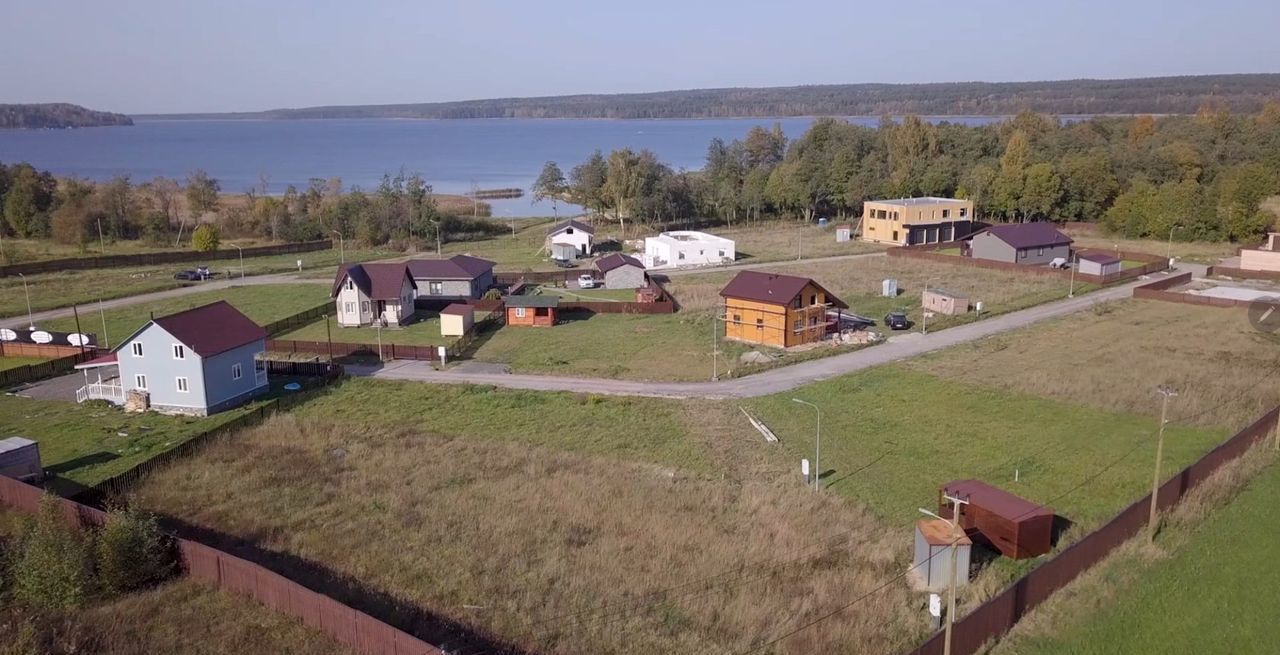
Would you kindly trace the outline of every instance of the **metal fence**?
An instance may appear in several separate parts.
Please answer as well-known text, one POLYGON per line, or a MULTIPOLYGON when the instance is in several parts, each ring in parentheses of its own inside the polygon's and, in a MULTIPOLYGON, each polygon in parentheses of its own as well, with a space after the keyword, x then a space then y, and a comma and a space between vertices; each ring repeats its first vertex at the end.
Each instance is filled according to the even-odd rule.
POLYGON ((395 359, 425 361, 438 361, 439 357, 438 346, 433 345, 427 346, 401 345, 387 343, 380 346, 378 344, 317 341, 277 340, 270 339, 266 341, 267 351, 278 353, 323 355, 332 359, 343 357, 378 358, 385 360, 395 359))
MULTIPOLYGON (((61 259, 5 265, 0 267, 0 277, 13 276, 21 273, 25 275, 72 270, 140 266, 185 262, 201 262, 213 260, 241 258, 241 251, 227 249, 208 252, 199 252, 191 250, 61 259)), ((254 257, 307 252, 330 249, 334 246, 330 240, 313 241, 243 248, 243 257, 254 257)))
POLYGON ((1274 280, 1280 280, 1280 271, 1269 271, 1245 269, 1220 265, 1208 266, 1206 275, 1210 277, 1215 276, 1222 276, 1247 279, 1274 280))
MULTIPOLYGON (((1104 559, 1115 549, 1147 526, 1150 501, 1150 493, 1132 504, 1100 528, 1090 533, 1023 577, 955 623, 953 629, 952 654, 967 655, 979 652, 988 641, 1004 634, 1029 612, 1080 575, 1104 559)), ((1169 479, 1159 489, 1156 502, 1161 510, 1174 506, 1189 492, 1203 482, 1220 467, 1244 454, 1248 449, 1268 436, 1277 426, 1280 407, 1276 407, 1169 479)), ((940 655, 943 651, 944 635, 940 631, 908 655, 940 655)))
POLYGON ((332 301, 327 301, 314 307, 267 324, 263 326, 269 335, 276 335, 311 323, 327 315, 333 305, 332 301))
POLYGON ((78 353, 39 363, 22 366, 0 371, 0 388, 6 388, 68 373, 74 370, 75 365, 93 358, 97 351, 93 349, 88 349, 82 353, 78 353))
POLYGON ((1247 307, 1256 302, 1266 302, 1266 301, 1223 298, 1199 295, 1167 290, 1177 286, 1188 283, 1192 280, 1192 274, 1188 272, 1139 286, 1133 289, 1133 298, 1156 300, 1167 302, 1224 308, 1241 307, 1247 307))

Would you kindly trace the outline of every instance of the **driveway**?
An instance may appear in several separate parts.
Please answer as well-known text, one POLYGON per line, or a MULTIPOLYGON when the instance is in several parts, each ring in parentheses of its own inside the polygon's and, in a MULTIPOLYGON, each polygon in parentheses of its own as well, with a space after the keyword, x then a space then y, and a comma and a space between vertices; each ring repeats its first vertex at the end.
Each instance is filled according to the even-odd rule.
POLYGON ((1070 299, 1065 299, 925 335, 916 333, 894 335, 882 344, 854 352, 800 363, 730 380, 674 383, 520 374, 507 374, 461 369, 437 371, 428 362, 396 361, 377 367, 349 366, 346 371, 352 375, 432 383, 489 385, 517 389, 674 398, 748 398, 778 393, 812 383, 972 341, 1027 326, 1037 322, 1086 310, 1097 304, 1130 297, 1133 287, 1151 281, 1140 280, 1070 299))

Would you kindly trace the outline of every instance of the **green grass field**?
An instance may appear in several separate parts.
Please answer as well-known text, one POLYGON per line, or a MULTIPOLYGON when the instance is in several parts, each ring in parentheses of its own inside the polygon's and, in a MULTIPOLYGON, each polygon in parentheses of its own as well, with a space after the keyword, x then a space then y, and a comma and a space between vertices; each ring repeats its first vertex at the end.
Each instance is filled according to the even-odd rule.
MULTIPOLYGON (((299 284, 254 285, 219 289, 118 308, 105 311, 106 333, 109 343, 117 343, 147 322, 152 314, 160 317, 220 300, 226 300, 255 322, 262 324, 281 319, 313 307, 328 300, 328 288, 320 284, 298 283, 299 284)), ((103 336, 103 315, 89 307, 80 312, 80 327, 85 332, 103 336)), ((39 323, 41 327, 52 330, 72 332, 76 331, 76 321, 72 316, 39 323)))
POLYGON ((18 356, 0 356, 0 371, 7 370, 24 366, 41 363, 48 361, 49 358, 18 356))
MULTIPOLYGON (((315 341, 324 342, 331 338, 334 343, 359 343, 376 344, 379 339, 379 329, 372 327, 343 327, 338 325, 334 316, 328 316, 328 329, 324 320, 320 320, 275 337, 282 340, 315 341)), ((430 345, 447 345, 455 341, 458 337, 443 337, 440 333, 440 321, 438 313, 421 311, 416 314, 413 322, 403 327, 380 329, 381 343, 386 344, 423 346, 430 345)))
POLYGON ((588 302, 634 302, 636 297, 635 289, 605 289, 601 288, 595 289, 571 289, 559 287, 539 286, 539 292, 544 295, 558 295, 567 302, 579 301, 588 302))

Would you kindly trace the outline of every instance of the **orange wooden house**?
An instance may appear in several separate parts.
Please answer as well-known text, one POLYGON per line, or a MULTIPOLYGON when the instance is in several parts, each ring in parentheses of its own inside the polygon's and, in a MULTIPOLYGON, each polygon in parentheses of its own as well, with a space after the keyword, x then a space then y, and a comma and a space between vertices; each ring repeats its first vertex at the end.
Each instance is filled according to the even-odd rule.
POLYGON ((828 316, 828 309, 847 309, 847 305, 812 279, 753 271, 742 271, 719 292, 723 300, 724 336, 729 339, 750 343, 784 348, 822 340, 838 323, 838 318, 828 316))
POLYGON ((547 327, 555 325, 560 297, 543 295, 517 295, 504 298, 506 326, 522 326, 547 327))

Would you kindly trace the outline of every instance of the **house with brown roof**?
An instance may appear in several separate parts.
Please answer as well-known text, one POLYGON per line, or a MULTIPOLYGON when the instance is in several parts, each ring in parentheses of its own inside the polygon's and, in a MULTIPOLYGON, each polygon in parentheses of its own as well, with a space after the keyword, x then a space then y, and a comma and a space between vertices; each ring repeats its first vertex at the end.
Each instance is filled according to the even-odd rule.
POLYGON ((637 289, 647 284, 647 277, 644 265, 635 257, 619 253, 613 253, 594 261, 592 265, 595 278, 602 280, 606 289, 637 289))
POLYGON ((571 246, 576 250, 579 257, 585 257, 593 253, 595 229, 589 225, 576 220, 569 220, 557 224, 551 228, 546 237, 546 247, 554 252, 553 245, 571 246))
POLYGON ((494 272, 495 262, 467 255, 460 254, 444 259, 411 259, 405 264, 416 286, 415 298, 444 301, 475 299, 482 297, 484 293, 494 286, 494 272))
POLYGON ((244 403, 269 389, 264 360, 267 332, 224 300, 151 320, 117 345, 110 354, 78 365, 85 373, 85 386, 77 391, 77 401, 100 399, 131 409, 154 409, 162 412, 204 416, 244 403), (97 382, 89 382, 89 370, 95 371, 97 382))
POLYGON ((830 329, 838 325, 838 319, 828 317, 828 309, 847 309, 846 304, 811 278, 782 275, 756 271, 741 271, 722 289, 724 333, 725 338, 750 343, 784 348, 823 340, 830 329))
POLYGON ((1009 263, 1037 265, 1047 264, 1058 258, 1068 261, 1073 240, 1050 223, 1034 222, 993 225, 973 234, 965 250, 971 257, 1009 263))
POLYGON ((414 296, 417 285, 409 273, 404 263, 367 263, 342 266, 337 272, 331 291, 331 296, 335 301, 335 314, 338 325, 345 327, 369 326, 379 322, 383 325, 398 326, 408 322, 414 313, 414 296))

